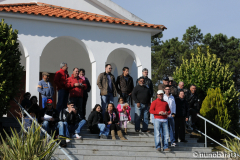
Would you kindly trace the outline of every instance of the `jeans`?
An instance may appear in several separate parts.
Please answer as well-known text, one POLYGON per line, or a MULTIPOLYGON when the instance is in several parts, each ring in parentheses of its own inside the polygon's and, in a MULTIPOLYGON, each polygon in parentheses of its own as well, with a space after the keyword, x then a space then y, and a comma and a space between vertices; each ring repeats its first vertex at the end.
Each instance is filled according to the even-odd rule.
POLYGON ((156 149, 161 148, 160 135, 160 134, 162 135, 162 139, 163 149, 169 148, 168 147, 168 139, 169 135, 168 126, 168 121, 166 122, 160 122, 160 121, 155 119, 154 124, 154 137, 155 145, 156 149))
POLYGON ((107 128, 105 124, 98 124, 98 127, 100 130, 99 136, 103 135, 108 136, 109 134, 109 128, 107 128))
POLYGON ((120 96, 121 97, 123 98, 125 103, 128 103, 130 106, 130 98, 129 94, 125 93, 121 93, 120 96))
POLYGON ((154 119, 155 121, 154 116, 154 114, 150 114, 151 116, 151 120, 154 126, 154 119))
POLYGON ((47 100, 49 99, 54 100, 51 98, 42 97, 42 108, 45 108, 47 100))
POLYGON ((140 106, 138 109, 137 104, 135 104, 135 130, 140 130, 140 126, 141 116, 143 116, 143 123, 142 121, 143 126, 142 131, 144 131, 148 130, 148 120, 149 122, 148 117, 149 108, 148 104, 140 104, 140 106))
POLYGON ((82 128, 86 123, 86 120, 83 120, 78 123, 74 125, 68 125, 68 123, 66 122, 60 122, 58 123, 62 125, 60 125, 61 127, 59 129, 59 135, 61 135, 60 132, 63 133, 62 136, 66 136, 66 137, 70 138, 70 133, 72 133, 79 134, 82 128))
MULTIPOLYGON (((48 134, 50 134, 54 133, 54 131, 57 131, 55 130, 61 128, 61 125, 58 123, 52 126, 49 126, 49 121, 43 121, 42 128, 46 131, 47 131, 48 134)), ((59 135, 63 134, 62 131, 61 133, 59 129, 59 135)))
POLYGON ((168 117, 168 122, 169 132, 170 136, 171 144, 175 142, 175 125, 174 118, 172 117, 168 117))
POLYGON ((63 109, 67 107, 67 103, 69 94, 69 92, 64 89, 60 89, 58 92, 58 100, 56 108, 58 110, 59 114, 62 110, 63 109))
POLYGON ((113 103, 113 93, 108 93, 107 95, 103 96, 101 96, 101 100, 102 112, 103 118, 107 107, 107 106, 109 103, 113 103))
POLYGON ((71 97, 70 100, 71 101, 73 102, 78 111, 78 115, 79 113, 82 119, 82 104, 83 98, 81 97, 71 97))

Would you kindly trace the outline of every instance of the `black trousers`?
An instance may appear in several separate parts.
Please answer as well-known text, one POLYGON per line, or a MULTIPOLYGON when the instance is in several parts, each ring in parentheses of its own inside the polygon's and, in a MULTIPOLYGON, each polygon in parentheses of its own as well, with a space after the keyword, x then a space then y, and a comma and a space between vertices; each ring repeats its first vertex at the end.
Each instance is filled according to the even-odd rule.
POLYGON ((185 139, 185 117, 176 117, 174 118, 175 122, 175 141, 178 141, 178 138, 182 141, 186 140, 185 139))
POLYGON ((89 96, 85 96, 83 97, 82 106, 82 113, 81 117, 84 119, 86 119, 86 108, 88 97, 89 96))
POLYGON ((191 114, 191 121, 192 125, 195 125, 197 120, 197 111, 194 109, 190 108, 189 111, 190 116, 191 114))
POLYGON ((114 130, 117 131, 121 130, 118 124, 111 124, 110 129, 110 131, 114 130))

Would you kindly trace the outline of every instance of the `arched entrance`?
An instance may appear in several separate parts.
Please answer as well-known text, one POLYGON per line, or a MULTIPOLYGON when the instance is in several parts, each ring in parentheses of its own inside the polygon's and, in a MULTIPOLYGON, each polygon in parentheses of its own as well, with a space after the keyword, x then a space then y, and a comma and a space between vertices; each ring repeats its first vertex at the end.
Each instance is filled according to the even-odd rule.
MULTIPOLYGON (((139 76, 139 70, 141 70, 141 63, 139 59, 134 52, 129 49, 125 48, 119 48, 114 50, 109 54, 109 55, 107 59, 106 64, 112 64, 112 69, 113 67, 112 73, 115 77, 116 80, 117 78, 120 74, 121 76, 123 67, 128 67, 129 69, 129 73, 132 77, 134 82, 134 87, 136 84, 137 79, 139 76)), ((134 108, 132 108, 131 115, 133 121, 134 119, 134 108)), ((114 103, 116 106, 118 97, 115 97, 114 99, 114 103)), ((132 107, 134 107, 133 104, 132 107)))
MULTIPOLYGON (((40 58, 40 73, 45 72, 49 72, 50 74, 50 80, 54 87, 56 92, 55 91, 54 102, 54 103, 56 107, 57 99, 57 93, 55 84, 53 82, 55 74, 55 72, 59 70, 60 68, 60 63, 65 61, 68 65, 68 72, 70 77, 72 74, 73 68, 77 67, 78 68, 84 68, 86 72, 86 76, 89 80, 91 84, 92 80, 92 66, 91 62, 94 61, 93 55, 90 52, 84 43, 78 39, 71 37, 63 36, 65 37, 60 37, 56 38, 49 42, 43 50, 42 54, 40 58)), ((87 109, 86 111, 88 116, 91 110, 92 102, 92 98, 91 93, 90 91, 87 105, 87 109)), ((40 79, 42 79, 42 77, 40 74, 40 79)), ((41 106, 41 99, 40 101, 39 100, 41 106)))

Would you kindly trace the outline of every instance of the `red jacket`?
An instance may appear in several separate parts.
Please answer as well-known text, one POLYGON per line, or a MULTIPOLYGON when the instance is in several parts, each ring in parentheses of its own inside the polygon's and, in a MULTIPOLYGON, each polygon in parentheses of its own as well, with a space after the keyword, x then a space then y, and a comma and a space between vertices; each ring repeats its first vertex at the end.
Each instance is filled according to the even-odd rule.
POLYGON ((84 80, 79 77, 80 76, 74 77, 72 73, 72 76, 67 79, 67 83, 66 87, 69 89, 70 97, 83 97, 84 90, 87 89, 87 85, 84 80), (79 86, 77 87, 74 86, 75 83, 82 83, 84 87, 83 88, 79 86))
POLYGON ((167 102, 165 101, 163 101, 158 98, 152 102, 150 108, 150 113, 153 114, 154 114, 154 118, 157 119, 167 119, 167 115, 159 115, 159 112, 162 111, 164 112, 167 111, 168 115, 172 112, 171 111, 169 107, 167 102))
POLYGON ((64 89, 66 89, 67 79, 69 76, 68 72, 67 74, 63 69, 60 69, 60 70, 56 72, 54 79, 54 83, 56 84, 57 88, 57 90, 64 89))

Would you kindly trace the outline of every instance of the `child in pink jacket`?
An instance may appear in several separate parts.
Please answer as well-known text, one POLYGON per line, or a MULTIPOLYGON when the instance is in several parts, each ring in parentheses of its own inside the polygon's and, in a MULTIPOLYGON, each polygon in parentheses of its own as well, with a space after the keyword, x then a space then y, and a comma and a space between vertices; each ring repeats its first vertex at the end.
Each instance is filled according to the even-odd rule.
POLYGON ((117 109, 119 113, 119 119, 121 129, 123 124, 124 125, 125 133, 126 135, 127 133, 127 121, 130 121, 131 119, 130 113, 131 107, 130 109, 129 104, 125 103, 124 105, 124 100, 121 96, 118 100, 119 104, 118 103, 117 109))

